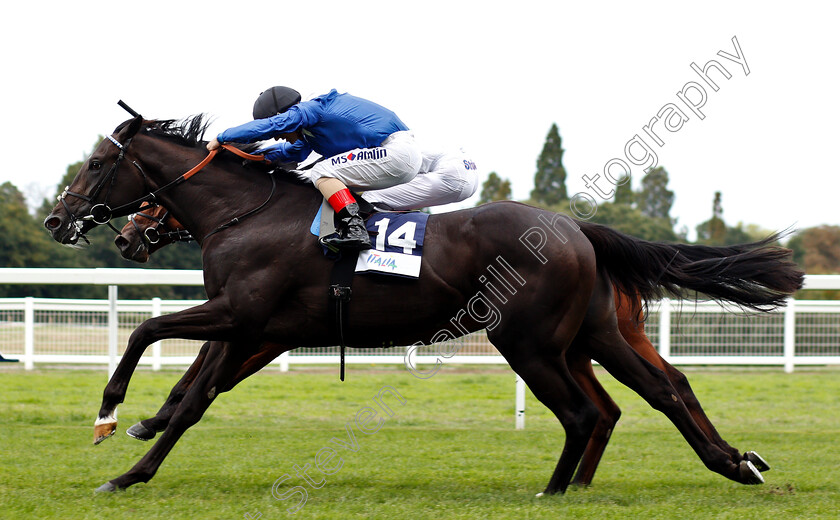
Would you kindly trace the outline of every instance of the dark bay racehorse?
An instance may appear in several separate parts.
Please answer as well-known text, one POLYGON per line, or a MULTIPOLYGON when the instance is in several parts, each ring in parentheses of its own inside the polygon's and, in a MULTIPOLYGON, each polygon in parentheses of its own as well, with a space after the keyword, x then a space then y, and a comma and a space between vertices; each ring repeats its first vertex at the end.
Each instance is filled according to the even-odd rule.
MULTIPOLYGON (((700 405, 684 374, 663 359, 645 334, 643 321, 638 320, 642 305, 638 296, 633 301, 614 287, 614 302, 619 333, 635 351, 666 374, 676 394, 680 396, 692 417, 710 441, 731 455, 735 461, 740 457, 739 452, 722 439, 700 405)), ((599 462, 621 413, 619 408, 596 379, 589 354, 581 350, 587 345, 574 342, 566 357, 572 377, 598 408, 601 414, 571 484, 590 485, 599 462)), ((191 234, 163 207, 150 204, 141 207, 141 212, 131 216, 114 241, 124 258, 142 263, 147 262, 152 254, 160 248, 178 241, 192 240, 191 234)), ((140 421, 127 430, 128 435, 141 440, 149 440, 165 428, 202 364, 210 345, 206 342, 193 364, 173 389, 165 403, 156 416, 140 421)), ((255 356, 246 363, 225 391, 265 366, 278 355, 290 349, 276 343, 263 343, 255 356)), ((769 465, 754 452, 746 452, 743 457, 753 462, 759 471, 769 470, 769 465)))
MULTIPOLYGON (((374 276, 356 277, 344 338, 349 347, 437 342, 486 328, 489 339, 540 400, 558 417, 566 432, 565 446, 545 492, 565 491, 601 417, 599 408, 571 376, 567 355, 574 342, 655 408, 667 415, 709 469, 740 483, 755 483, 759 477, 753 464, 709 441, 664 373, 633 350, 618 332, 612 287, 647 301, 667 293, 681 298, 688 290, 762 311, 781 305, 802 284, 803 274, 789 259, 789 250, 768 246, 769 241, 720 248, 643 242, 602 227, 517 203, 502 202, 428 218, 423 263, 417 282, 374 276)), ((132 469, 101 487, 107 491, 150 480, 183 431, 199 420, 219 391, 226 389, 264 341, 296 347, 335 345, 337 336, 326 291, 332 265, 313 244, 308 228, 322 198, 310 185, 279 179, 280 188, 264 209, 240 225, 210 234, 233 217, 229 208, 252 208, 261 205, 274 184, 269 176, 224 153, 187 181, 182 174, 207 155, 199 139, 205 125, 199 116, 179 127, 172 121, 146 121, 139 116, 122 124, 93 152, 44 223, 58 242, 72 244, 99 222, 134 212, 150 193, 193 233, 202 247, 207 303, 196 307, 145 321, 131 335, 123 359, 106 387, 95 428, 102 438, 116 429, 116 405, 123 402, 130 377, 148 344, 174 337, 211 341, 197 374, 159 440, 132 469)))

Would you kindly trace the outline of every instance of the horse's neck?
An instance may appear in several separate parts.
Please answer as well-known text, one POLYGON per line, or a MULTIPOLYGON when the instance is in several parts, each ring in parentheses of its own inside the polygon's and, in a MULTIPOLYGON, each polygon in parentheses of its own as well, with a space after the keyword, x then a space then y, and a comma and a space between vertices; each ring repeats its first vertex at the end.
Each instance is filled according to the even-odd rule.
MULTIPOLYGON (((272 180, 267 173, 247 170, 233 163, 217 159, 185 181, 165 189, 157 194, 158 199, 191 233, 199 241, 220 226, 257 208, 269 199, 272 189, 272 180)), ((307 208, 317 208, 321 195, 312 187, 275 179, 274 191, 263 211, 270 211, 278 222, 287 223, 313 217, 307 214, 307 208)), ((165 186, 183 173, 171 164, 184 164, 183 160, 169 160, 163 159, 150 177, 158 187, 165 186)), ((195 154, 195 165, 204 158, 204 154, 195 154)))

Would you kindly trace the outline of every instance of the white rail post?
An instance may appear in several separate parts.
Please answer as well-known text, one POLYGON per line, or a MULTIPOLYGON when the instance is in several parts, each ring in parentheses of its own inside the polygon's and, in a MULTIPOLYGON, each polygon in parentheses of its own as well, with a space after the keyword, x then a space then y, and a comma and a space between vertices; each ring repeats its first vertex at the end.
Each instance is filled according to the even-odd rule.
POLYGON ((288 372, 290 363, 289 362, 290 356, 290 352, 286 351, 281 354, 278 359, 279 366, 281 372, 288 372))
POLYGON ((671 349, 671 300, 667 298, 663 298, 660 303, 659 318, 659 353, 662 358, 670 363, 671 349))
MULTIPOLYGON (((159 341, 152 344, 152 369, 158 372, 161 368, 161 342, 159 341)), ((161 299, 155 296, 152 300, 152 317, 157 317, 161 316, 161 299)))
POLYGON ((515 430, 523 430, 525 426, 525 384, 521 377, 517 374, 516 377, 516 386, 515 409, 515 430))
POLYGON ((34 297, 24 297, 24 366, 26 370, 34 370, 34 297))
POLYGON ((108 285, 108 292, 109 305, 108 316, 108 375, 109 381, 116 369, 117 363, 118 324, 117 302, 118 286, 114 285, 108 285))
POLYGON ((794 370, 795 360, 795 299, 788 298, 784 313, 784 371, 791 374, 794 370))

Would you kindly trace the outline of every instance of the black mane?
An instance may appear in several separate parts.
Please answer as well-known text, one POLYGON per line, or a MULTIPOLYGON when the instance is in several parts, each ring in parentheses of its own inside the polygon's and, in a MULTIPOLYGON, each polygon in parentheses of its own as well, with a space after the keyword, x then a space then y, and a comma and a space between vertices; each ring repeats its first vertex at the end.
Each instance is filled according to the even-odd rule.
MULTIPOLYGON (((204 135, 212 121, 207 114, 201 113, 183 119, 147 120, 143 121, 143 131, 149 135, 161 137, 191 148, 202 147, 208 142, 204 139, 204 135)), ((300 178, 293 173, 287 172, 268 163, 245 160, 231 153, 223 153, 215 160, 223 160, 235 162, 260 171, 269 171, 276 168, 276 178, 293 184, 306 185, 312 182, 300 178)), ((247 153, 253 153, 265 145, 258 143, 248 144, 228 143, 247 153)), ((117 127, 115 133, 132 121, 128 120, 117 127)))
POLYGON ((195 147, 203 143, 204 134, 212 121, 208 118, 206 114, 198 114, 179 120, 175 119, 144 121, 144 130, 149 134, 173 140, 185 146, 195 147))

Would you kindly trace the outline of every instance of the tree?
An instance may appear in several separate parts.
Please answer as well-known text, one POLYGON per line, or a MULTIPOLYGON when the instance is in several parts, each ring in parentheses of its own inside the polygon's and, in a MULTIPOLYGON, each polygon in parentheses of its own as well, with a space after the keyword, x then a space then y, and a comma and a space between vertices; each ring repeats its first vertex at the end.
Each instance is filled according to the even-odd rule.
POLYGON ((616 192, 614 202, 600 204, 592 221, 609 226, 630 235, 647 240, 673 242, 681 238, 673 230, 674 221, 670 217, 669 213, 674 197, 673 192, 667 190, 668 175, 663 168, 657 168, 642 178, 642 188, 638 193, 632 190, 630 179, 622 184, 616 185, 616 192))
POLYGON ((51 263, 51 246, 49 236, 28 212, 24 196, 11 182, 6 182, 0 186, 0 234, 3 238, 3 246, 0 250, 0 267, 48 267, 51 263))
POLYGON ((840 274, 840 226, 823 225, 804 229, 798 232, 789 240, 788 247, 794 251, 794 261, 802 267, 810 274, 840 274))
POLYGON ((614 204, 621 204, 633 207, 636 201, 636 195, 632 188, 630 179, 626 179, 628 180, 622 184, 618 184, 615 189, 614 204))
POLYGON ((651 241, 659 241, 672 242, 677 241, 679 237, 675 234, 671 221, 663 218, 652 218, 644 215, 637 208, 633 208, 629 205, 607 202, 603 202, 598 206, 598 210, 590 221, 605 225, 629 235, 651 241))
POLYGON ((674 201, 674 192, 668 190, 667 185, 669 180, 668 173, 663 167, 660 166, 653 169, 642 178, 641 189, 637 196, 638 207, 643 215, 653 218, 662 218, 671 220, 670 211, 674 201))
POLYGON ((726 225, 722 217, 723 213, 721 191, 715 192, 713 204, 713 213, 712 218, 700 224, 696 227, 697 235, 697 242, 706 245, 724 245, 726 241, 726 236, 727 232, 726 225))
POLYGON ((534 178, 534 188, 531 192, 531 200, 540 205, 551 206, 557 205, 568 198, 565 182, 566 178, 566 172, 562 162, 563 153, 562 142, 556 123, 553 123, 549 131, 543 149, 537 161, 537 171, 534 178))
POLYGON ((486 181, 482 184, 482 188, 478 205, 490 202, 510 199, 512 195, 510 180, 501 178, 494 172, 491 171, 486 181))
POLYGON ((724 246, 747 243, 761 240, 768 237, 772 232, 755 225, 745 225, 739 222, 736 226, 728 226, 723 219, 723 213, 721 192, 716 192, 713 204, 713 215, 711 219, 700 224, 696 227, 697 233, 697 242, 706 245, 724 246))
POLYGON ((53 194, 46 197, 41 206, 36 212, 36 217, 43 221, 52 210, 56 202, 57 196, 63 191, 65 187, 70 185, 88 157, 98 145, 98 142, 104 138, 100 135, 96 144, 92 147, 90 153, 86 154, 83 159, 74 163, 68 165, 61 180, 56 186, 53 194))
MULTIPOLYGON (((3 238, 3 245, 0 249, 0 267, 26 268, 37 267, 63 267, 71 265, 71 252, 68 248, 57 247, 39 221, 30 215, 23 194, 10 182, 0 185, 0 234, 3 238)), ((0 286, 0 297, 21 297, 25 296, 46 297, 70 297, 65 286, 40 286, 34 287, 15 285, 0 286)))
MULTIPOLYGON (((789 241, 787 245, 793 252, 793 260, 809 274, 840 274, 840 226, 824 225, 799 230, 789 241)), ((818 291, 808 290, 802 295, 798 294, 794 297, 823 300, 835 300, 840 298, 840 291, 822 290, 818 291)))

